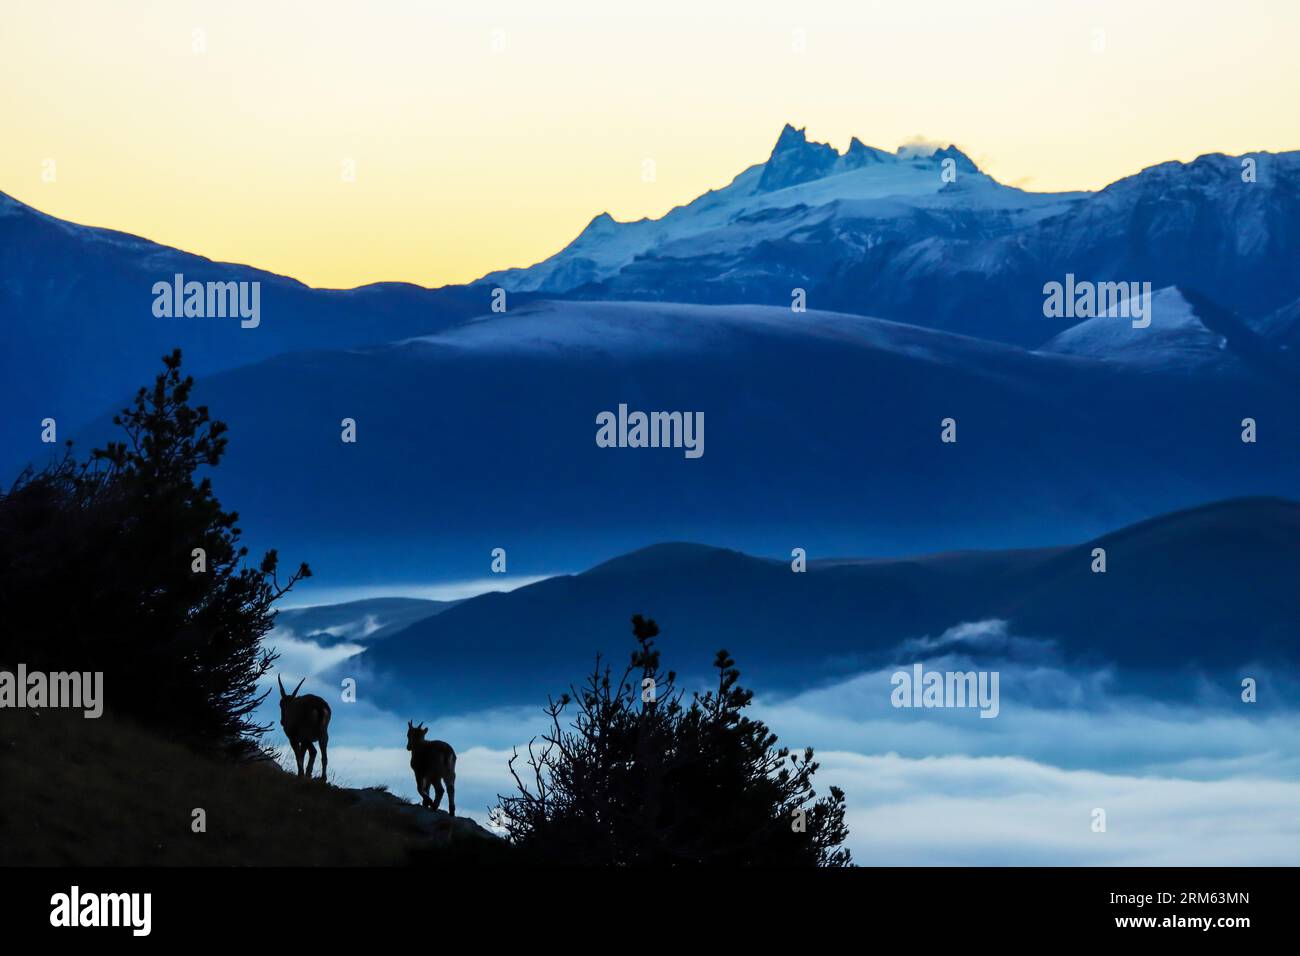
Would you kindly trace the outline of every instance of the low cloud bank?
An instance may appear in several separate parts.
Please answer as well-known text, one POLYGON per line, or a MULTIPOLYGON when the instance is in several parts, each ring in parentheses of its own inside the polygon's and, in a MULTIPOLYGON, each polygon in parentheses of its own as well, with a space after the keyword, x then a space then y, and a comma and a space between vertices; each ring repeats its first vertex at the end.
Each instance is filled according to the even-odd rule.
MULTIPOLYGON (((974 622, 899 646, 894 665, 788 697, 756 696, 753 709, 791 748, 816 747, 819 792, 834 783, 847 791, 852 850, 860 864, 1300 865, 1300 712, 1275 705, 1266 709, 1242 702, 1234 687, 1208 687, 1203 700, 1176 704, 1115 691, 1111 671, 1066 668, 1051 644, 1009 634, 1002 622, 974 622), (890 704, 893 671, 919 660, 933 670, 999 669, 1002 703, 997 719, 980 719, 977 709, 899 709, 890 704), (1094 831, 1097 810, 1105 811, 1106 831, 1094 831)), ((416 797, 403 738, 407 719, 425 720, 433 737, 449 741, 458 752, 458 811, 485 823, 498 793, 513 792, 507 765, 512 749, 547 727, 538 704, 453 714, 393 714, 367 703, 363 686, 357 703, 335 703, 330 766, 337 783, 348 786, 385 785, 400 796, 416 797)), ((305 673, 322 674, 336 661, 322 649, 314 651, 286 644, 305 673)), ((312 676, 304 688, 337 701, 338 689, 312 676)), ((263 719, 278 718, 273 697, 264 708, 263 719)), ((1275 687, 1294 678, 1260 673, 1275 687)), ((268 742, 284 743, 277 727, 268 742)))

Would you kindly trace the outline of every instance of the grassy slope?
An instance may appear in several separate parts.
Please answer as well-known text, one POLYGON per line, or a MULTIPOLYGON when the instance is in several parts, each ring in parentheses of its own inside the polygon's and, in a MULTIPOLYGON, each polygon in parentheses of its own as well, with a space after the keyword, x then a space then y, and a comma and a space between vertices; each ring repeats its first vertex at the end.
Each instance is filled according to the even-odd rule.
POLYGON ((110 715, 89 721, 76 712, 0 710, 0 865, 398 865, 410 862, 412 851, 422 851, 425 863, 447 855, 469 863, 501 859, 508 848, 477 839, 472 823, 459 821, 450 846, 432 849, 429 828, 413 809, 393 798, 359 801, 359 792, 302 782, 270 763, 240 764, 198 753, 110 715), (207 833, 192 833, 192 810, 206 810, 207 833))

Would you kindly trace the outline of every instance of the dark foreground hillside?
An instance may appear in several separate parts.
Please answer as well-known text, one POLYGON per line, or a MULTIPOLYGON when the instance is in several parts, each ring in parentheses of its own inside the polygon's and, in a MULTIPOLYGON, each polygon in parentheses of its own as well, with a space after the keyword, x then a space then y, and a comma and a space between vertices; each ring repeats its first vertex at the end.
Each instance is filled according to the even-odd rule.
POLYGON ((421 809, 378 790, 352 790, 302 782, 269 761, 239 764, 197 753, 107 714, 96 721, 68 711, 0 710, 0 865, 316 866, 495 863, 509 860, 510 847, 468 819, 421 809), (194 833, 191 826, 197 807, 206 811, 206 832, 194 833))

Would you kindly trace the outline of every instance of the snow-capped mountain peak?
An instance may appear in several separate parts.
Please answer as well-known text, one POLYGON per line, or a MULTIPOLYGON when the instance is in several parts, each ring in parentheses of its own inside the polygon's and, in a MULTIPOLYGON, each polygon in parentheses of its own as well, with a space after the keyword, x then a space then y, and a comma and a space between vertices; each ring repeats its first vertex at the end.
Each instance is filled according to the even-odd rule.
POLYGON ((622 223, 604 213, 594 218, 577 238, 557 254, 533 266, 492 272, 479 281, 516 291, 563 292, 610 278, 639 256, 652 255, 668 245, 720 230, 768 210, 805 208, 816 211, 836 202, 891 199, 912 202, 934 196, 953 183, 952 172, 987 188, 1014 194, 979 171, 973 162, 954 145, 942 148, 903 146, 895 154, 866 145, 854 136, 843 155, 830 145, 808 140, 805 129, 784 125, 767 160, 742 172, 722 189, 710 191, 658 219, 622 223), (944 167, 950 158, 956 166, 944 167))
POLYGON ((756 191, 766 193, 824 177, 834 170, 841 157, 835 149, 827 144, 808 142, 804 129, 795 129, 786 123, 765 166, 756 191))
POLYGON ((873 147, 866 146, 855 136, 851 138, 849 146, 842 158, 843 164, 846 169, 858 168, 865 165, 884 162, 891 158, 891 154, 873 147))

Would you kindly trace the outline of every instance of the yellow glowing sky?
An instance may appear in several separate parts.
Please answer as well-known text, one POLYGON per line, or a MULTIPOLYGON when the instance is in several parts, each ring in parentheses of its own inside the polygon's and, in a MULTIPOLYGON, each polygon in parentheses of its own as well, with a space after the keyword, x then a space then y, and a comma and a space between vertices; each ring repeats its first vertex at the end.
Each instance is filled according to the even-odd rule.
POLYGON ((495 268, 532 263, 558 250, 601 210, 623 219, 659 215, 764 159, 786 120, 843 149, 851 134, 887 150, 918 137, 957 144, 1000 180, 1038 190, 1098 187, 1155 162, 1207 152, 1300 149, 1300 2, 1258 0, 1000 0, 783 0, 554 0, 233 2, 0 0, 0 189, 42 210, 73 221, 116 228, 217 259, 248 263, 325 287, 404 279, 428 286, 469 280, 495 268), (642 180, 645 159, 654 160, 654 182, 642 180), (355 161, 355 182, 343 178, 346 160, 355 161), (54 182, 41 178, 52 158, 54 182))

